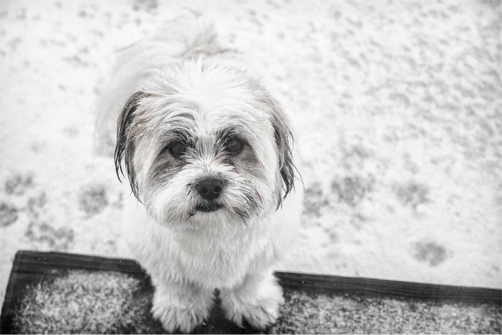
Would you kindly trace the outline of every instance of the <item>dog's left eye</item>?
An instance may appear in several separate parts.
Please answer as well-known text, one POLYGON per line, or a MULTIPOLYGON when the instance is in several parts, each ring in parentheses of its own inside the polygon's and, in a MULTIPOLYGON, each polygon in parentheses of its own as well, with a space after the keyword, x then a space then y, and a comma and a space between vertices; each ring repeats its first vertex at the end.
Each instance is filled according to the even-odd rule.
POLYGON ((177 142, 172 143, 169 148, 169 150, 171 154, 173 157, 178 159, 179 158, 184 154, 186 150, 186 146, 185 143, 177 141, 177 142))
POLYGON ((231 154, 231 155, 235 155, 239 154, 242 150, 244 146, 244 143, 240 140, 235 138, 228 141, 226 147, 227 152, 231 154))

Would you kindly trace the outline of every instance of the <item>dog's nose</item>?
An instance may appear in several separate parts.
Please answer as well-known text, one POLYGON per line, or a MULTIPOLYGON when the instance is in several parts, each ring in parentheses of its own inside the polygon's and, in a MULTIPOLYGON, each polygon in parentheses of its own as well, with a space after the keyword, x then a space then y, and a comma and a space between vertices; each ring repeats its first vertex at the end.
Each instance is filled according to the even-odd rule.
POLYGON ((213 200, 219 197, 222 191, 223 185, 222 181, 217 179, 204 179, 199 182, 196 186, 196 188, 198 192, 204 199, 209 200, 213 200))

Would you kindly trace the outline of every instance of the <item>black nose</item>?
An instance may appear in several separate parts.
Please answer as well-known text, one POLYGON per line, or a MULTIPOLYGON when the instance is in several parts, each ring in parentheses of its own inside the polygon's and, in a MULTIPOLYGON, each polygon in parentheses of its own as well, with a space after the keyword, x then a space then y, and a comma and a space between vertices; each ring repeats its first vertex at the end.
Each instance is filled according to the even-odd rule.
POLYGON ((196 188, 199 194, 205 199, 209 200, 213 200, 219 197, 222 191, 223 185, 222 181, 217 179, 204 179, 199 182, 196 186, 196 188))

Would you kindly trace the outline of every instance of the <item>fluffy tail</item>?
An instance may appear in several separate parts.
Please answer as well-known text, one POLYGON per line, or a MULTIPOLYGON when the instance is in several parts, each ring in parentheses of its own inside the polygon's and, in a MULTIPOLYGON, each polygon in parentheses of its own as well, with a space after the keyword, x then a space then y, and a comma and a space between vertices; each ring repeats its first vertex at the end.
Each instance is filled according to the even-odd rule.
POLYGON ((179 17, 166 23, 153 35, 119 51, 117 59, 110 82, 106 86, 97 102, 94 143, 94 150, 97 155, 112 155, 114 150, 116 125, 118 116, 128 98, 134 93, 142 88, 142 82, 155 74, 158 69, 186 59, 206 57, 223 51, 217 40, 217 35, 213 25, 209 23, 197 13, 187 10, 179 17))

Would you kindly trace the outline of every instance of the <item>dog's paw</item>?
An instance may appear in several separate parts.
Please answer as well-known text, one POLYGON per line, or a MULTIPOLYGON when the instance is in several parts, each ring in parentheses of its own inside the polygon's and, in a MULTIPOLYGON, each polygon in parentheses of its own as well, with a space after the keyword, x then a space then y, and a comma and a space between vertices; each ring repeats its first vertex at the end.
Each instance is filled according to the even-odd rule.
POLYGON ((280 304, 282 304, 282 300, 262 298, 258 300, 250 302, 234 301, 226 305, 226 314, 227 318, 236 324, 241 327, 244 319, 253 327, 257 329, 264 329, 268 326, 274 324, 278 317, 280 304))
POLYGON ((279 315, 279 306, 284 303, 283 293, 281 288, 274 280, 265 282, 257 291, 251 292, 247 289, 226 290, 221 292, 222 306, 225 312, 227 318, 241 327, 244 319, 253 327, 262 330, 276 322, 279 315))
POLYGON ((212 292, 199 289, 194 286, 188 286, 172 284, 168 285, 157 285, 153 303, 152 312, 153 316, 161 322, 166 331, 172 333, 176 331, 180 331, 184 333, 189 333, 197 326, 202 323, 204 319, 208 317, 213 300, 212 292))
POLYGON ((161 322, 165 330, 172 334, 176 331, 180 331, 184 333, 189 333, 197 326, 202 323, 204 319, 208 316, 208 309, 194 306, 175 306, 172 302, 163 300, 164 301, 155 301, 152 308, 152 315, 161 322))

